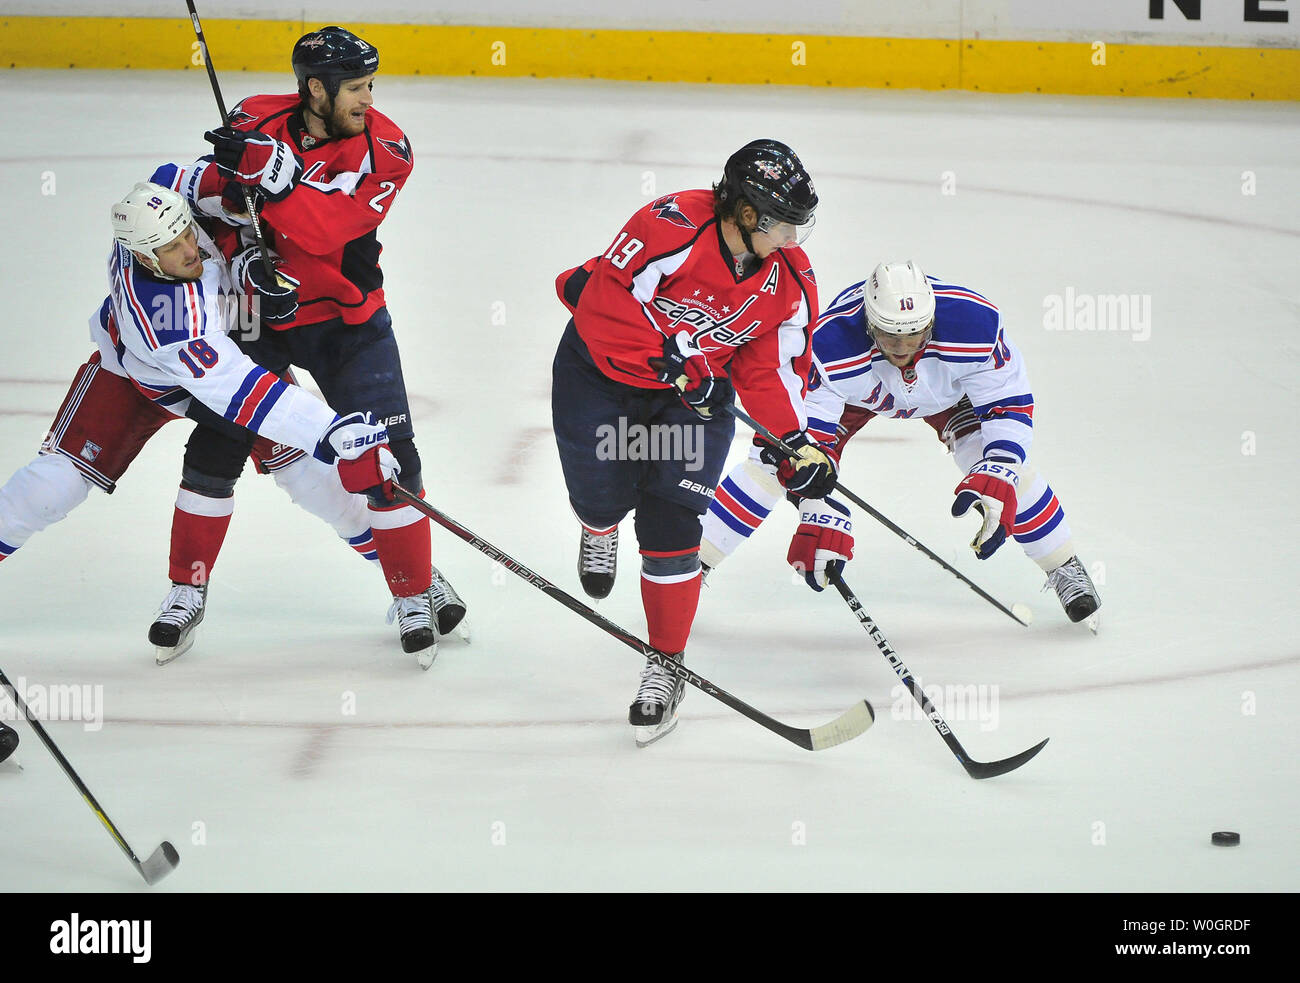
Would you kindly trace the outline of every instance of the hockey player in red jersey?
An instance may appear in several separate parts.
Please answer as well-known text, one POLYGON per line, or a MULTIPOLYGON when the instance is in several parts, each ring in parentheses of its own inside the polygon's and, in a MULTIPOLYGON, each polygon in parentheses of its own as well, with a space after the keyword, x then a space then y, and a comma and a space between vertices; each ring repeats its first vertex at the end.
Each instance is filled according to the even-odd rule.
MULTIPOLYGON (((816 285, 810 263, 799 245, 812 227, 817 200, 811 180, 793 150, 777 141, 760 139, 731 155, 714 190, 692 190, 666 195, 635 212, 602 255, 558 276, 557 293, 572 314, 554 358, 552 400, 554 430, 572 508, 581 524, 579 579, 590 597, 605 598, 614 585, 619 522, 632 511, 641 555, 641 591, 651 645, 682 660, 700 593, 700 516, 707 508, 734 433, 734 418, 725 411, 737 390, 751 414, 801 452, 799 465, 780 464, 781 482, 797 496, 821 497, 833 486, 837 465, 808 433, 802 390, 808 365, 810 327, 817 317, 816 285)), ((685 684, 652 662, 647 662, 629 718, 641 747, 672 730, 685 684)))
MULTIPOLYGON (((168 163, 154 172, 152 182, 142 182, 111 209, 115 245, 109 259, 110 292, 89 322, 97 349, 79 370, 36 457, 0 487, 0 561, 12 555, 36 533, 61 520, 86 499, 92 486, 110 493, 144 445, 166 422, 186 416, 226 433, 238 435, 259 459, 270 463, 276 481, 309 510, 337 525, 362 490, 391 479, 398 468, 386 442, 386 429, 358 413, 340 416, 309 392, 287 384, 249 359, 228 335, 234 321, 236 289, 215 239, 193 217, 187 199, 172 186, 184 183, 186 171, 168 163), (319 494, 303 496, 305 485, 323 489, 319 494), (337 475, 324 465, 337 462, 337 475)), ((181 499, 225 529, 229 519, 228 499, 206 494, 204 485, 186 489, 191 475, 184 472, 181 499)), ((158 656, 161 664, 185 652, 197 620, 174 624, 176 635, 158 656)), ((202 597, 206 588, 206 567, 201 583, 186 587, 202 597)))
MULTIPOLYGON (((304 35, 291 53, 299 91, 288 95, 259 95, 244 99, 230 114, 230 125, 204 134, 214 147, 213 159, 195 193, 199 208, 214 214, 238 200, 243 185, 256 191, 264 233, 277 255, 282 283, 248 283, 284 311, 275 319, 262 318, 268 330, 240 345, 258 363, 279 374, 296 365, 309 371, 327 399, 364 408, 387 425, 392 451, 400 464, 402 484, 421 492, 421 469, 398 352, 384 296, 377 229, 396 200, 414 165, 410 144, 398 126, 373 108, 372 84, 379 62, 378 50, 347 30, 333 26, 304 35), (292 311, 282 303, 287 292, 297 301, 292 311)), ((368 495, 375 548, 393 598, 388 620, 397 619, 404 651, 414 653, 424 669, 432 663, 439 634, 449 633, 466 613, 462 600, 432 565, 429 521, 421 513, 375 489, 368 495)), ((184 570, 194 558, 186 555, 205 519, 177 507, 173 523, 172 567, 184 570)), ((241 449, 222 447, 218 436, 196 434, 186 456, 196 471, 241 449)))

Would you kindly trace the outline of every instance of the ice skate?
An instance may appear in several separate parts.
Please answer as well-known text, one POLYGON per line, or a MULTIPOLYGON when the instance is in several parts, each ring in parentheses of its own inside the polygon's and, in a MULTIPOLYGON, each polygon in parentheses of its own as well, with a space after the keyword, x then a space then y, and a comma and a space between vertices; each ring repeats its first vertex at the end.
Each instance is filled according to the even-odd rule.
POLYGON ((603 599, 609 595, 614 584, 616 573, 618 534, 617 526, 607 535, 595 535, 583 527, 581 533, 578 566, 579 579, 586 594, 594 599, 603 599))
POLYGON ((402 648, 405 652, 414 654, 421 669, 426 670, 431 667, 436 657, 438 648, 437 633, 434 625, 432 592, 432 588, 419 594, 406 597, 394 597, 386 620, 390 625, 396 619, 401 637, 402 648))
POLYGON ((203 619, 205 611, 207 585, 174 584, 161 607, 161 613, 149 629, 148 639, 155 647, 156 665, 165 666, 191 649, 195 640, 195 631, 203 619))
POLYGON ((10 760, 12 767, 21 769, 16 760, 10 758, 19 745, 19 734, 13 729, 0 721, 0 763, 10 760))
MULTIPOLYGON (((640 686, 635 700, 629 709, 629 723, 633 725, 635 738, 637 746, 643 748, 669 734, 677 725, 677 710, 684 695, 685 683, 675 675, 652 661, 648 661, 642 671, 640 686)), ((684 653, 679 653, 672 657, 679 663, 683 661, 684 653)))
POLYGON ((438 635, 445 638, 455 630, 467 643, 470 639, 470 624, 464 621, 466 610, 465 604, 447 579, 434 567, 432 571, 432 580, 430 590, 438 635))
POLYGON ((1098 629, 1100 600, 1089 574, 1076 555, 1048 574, 1048 580, 1044 588, 1051 585, 1071 622, 1086 621, 1090 629, 1095 633, 1098 629))

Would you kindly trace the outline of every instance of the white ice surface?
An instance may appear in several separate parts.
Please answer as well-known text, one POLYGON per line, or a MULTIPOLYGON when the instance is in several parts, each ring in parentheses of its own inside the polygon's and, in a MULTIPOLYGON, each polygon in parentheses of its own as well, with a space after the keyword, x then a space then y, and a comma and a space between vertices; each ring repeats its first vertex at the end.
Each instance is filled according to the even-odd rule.
MULTIPOLYGON (((1037 402, 1035 458, 1058 492, 1105 601, 1099 636, 1066 622, 1037 569, 1011 546, 980 564, 965 545, 973 530, 947 516, 956 473, 923 423, 873 423, 850 447, 843 476, 850 486, 1001 599, 1031 604, 1036 623, 1024 630, 864 515, 850 581, 907 665, 926 686, 997 686, 996 721, 946 716, 976 758, 1001 758, 1050 736, 1044 753, 1018 772, 982 783, 966 776, 838 598, 793 584, 783 559, 791 521, 779 513, 706 587, 689 654, 692 667, 756 707, 800 727, 824 722, 862 696, 876 704, 877 725, 850 745, 808 754, 692 690, 673 736, 638 752, 625 721, 640 658, 436 527, 435 560, 470 603, 474 642, 447 641, 428 674, 398 649, 381 579, 263 478, 246 475, 196 649, 166 670, 156 668, 144 633, 166 589, 167 534, 187 422, 164 428, 111 497, 100 494, 0 566, 0 667, 29 683, 103 686, 103 729, 56 721, 48 727, 140 856, 170 838, 183 862, 156 890, 849 890, 1293 891, 1300 887, 1295 711, 1300 695, 1296 599, 1300 118, 1295 106, 560 83, 380 79, 376 105, 408 130, 418 166, 382 231, 385 273, 432 502, 575 595, 575 533, 549 428, 549 365, 565 316, 552 291, 555 274, 602 250, 648 194, 708 185, 730 151, 753 137, 778 136, 802 153, 823 200, 809 251, 827 299, 883 258, 907 258, 994 299, 1028 362, 1037 402), (1044 297, 1075 293, 1151 295, 1151 335, 1045 331, 1044 297), (1215 829, 1239 830, 1241 847, 1211 848, 1215 829)), ((0 271, 0 479, 29 461, 88 346, 84 322, 103 297, 108 205, 161 161, 196 157, 216 111, 201 73, 0 72, 0 271)), ((145 888, 23 723, 22 772, 0 765, 0 862, 6 889, 116 891, 145 888)), ((643 634, 634 542, 628 523, 619 584, 600 612, 643 634)), ((287 77, 226 76, 226 98, 287 89, 287 77)))

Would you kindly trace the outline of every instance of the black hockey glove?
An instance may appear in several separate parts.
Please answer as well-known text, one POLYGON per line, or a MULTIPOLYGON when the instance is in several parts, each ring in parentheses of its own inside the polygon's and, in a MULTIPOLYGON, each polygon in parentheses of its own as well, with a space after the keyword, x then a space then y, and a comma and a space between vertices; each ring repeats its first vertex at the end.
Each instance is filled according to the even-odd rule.
POLYGON ((756 436, 755 441, 760 447, 760 460, 776 467, 778 480, 787 491, 798 498, 821 499, 834 490, 838 475, 838 459, 833 449, 812 440, 805 432, 794 431, 782 437, 782 441, 799 455, 796 460, 790 459, 781 451, 756 436))
POLYGON ((672 385, 678 392, 682 402, 704 420, 710 420, 725 407, 731 405, 735 392, 730 379, 724 375, 715 375, 706 357, 686 330, 665 338, 662 357, 653 357, 648 360, 649 367, 657 373, 658 380, 672 385))
POLYGON ((214 146, 214 161, 223 175, 239 183, 262 188, 270 200, 278 200, 291 192, 303 173, 303 162, 290 145, 255 130, 246 131, 224 126, 205 132, 204 138, 214 146))
POLYGON ((278 257, 272 255, 272 261, 276 269, 273 277, 268 277, 261 259, 261 247, 251 246, 236 255, 231 264, 232 278, 254 302, 254 311, 265 322, 272 325, 287 324, 293 320, 298 309, 298 280, 287 272, 278 257))

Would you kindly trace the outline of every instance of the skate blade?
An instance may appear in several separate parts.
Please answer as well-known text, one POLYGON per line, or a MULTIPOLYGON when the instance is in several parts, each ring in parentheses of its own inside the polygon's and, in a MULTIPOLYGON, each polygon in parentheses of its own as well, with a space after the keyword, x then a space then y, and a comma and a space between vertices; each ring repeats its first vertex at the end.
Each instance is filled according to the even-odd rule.
POLYGON ((10 772, 15 773, 20 773, 25 770, 15 754, 12 754, 0 762, 0 775, 10 772))
POLYGON ((432 667, 437 655, 437 645, 435 644, 415 653, 415 658, 421 670, 426 671, 432 667))
POLYGON ((155 655, 156 665, 160 667, 167 665, 188 652, 194 645, 195 639, 192 634, 180 641, 176 647, 155 646, 155 655))
POLYGON ((634 727, 635 744, 639 748, 645 748, 671 733, 676 727, 679 719, 675 716, 670 722, 652 727, 634 727))
POLYGON ((1085 623, 1094 636, 1098 633, 1100 621, 1100 616, 1099 612, 1096 612, 1084 620, 1084 625, 1085 623))

